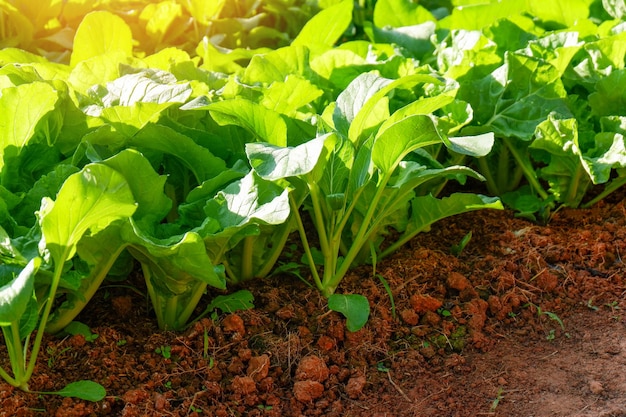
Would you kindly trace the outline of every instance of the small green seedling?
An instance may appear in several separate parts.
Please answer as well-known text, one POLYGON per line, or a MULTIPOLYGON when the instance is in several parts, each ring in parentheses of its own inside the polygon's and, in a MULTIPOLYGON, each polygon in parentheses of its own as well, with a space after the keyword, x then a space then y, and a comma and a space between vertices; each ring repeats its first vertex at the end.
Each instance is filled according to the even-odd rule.
POLYGON ((164 357, 162 358, 169 359, 171 358, 171 347, 167 345, 164 346, 161 346, 155 349, 155 353, 159 354, 164 357))
POLYGON ((587 301, 587 304, 586 304, 588 308, 594 311, 598 311, 599 309, 599 307, 595 306, 593 303, 593 297, 587 301))
POLYGON ((503 398, 503 389, 504 388, 500 387, 497 392, 496 397, 493 401, 490 408, 490 412, 492 413, 496 411, 496 409, 503 398))
POLYGON ((64 353, 72 349, 70 348, 72 347, 66 347, 60 350, 56 350, 58 348, 50 346, 46 348, 46 352, 49 356, 47 362, 48 368, 52 369, 53 368, 58 357, 64 353))
POLYGON ((391 306, 391 310, 393 319, 396 319, 396 309, 393 294, 389 285, 387 281, 382 275, 378 274, 376 274, 376 276, 381 282, 387 293, 390 300, 391 306))
POLYGON ((464 249, 468 244, 472 237, 472 231, 469 231, 461 240, 458 244, 454 245, 451 246, 450 251, 453 255, 459 257, 462 252, 464 249))
POLYGON ((232 313, 238 311, 246 310, 254 308, 254 296, 249 290, 240 290, 234 293, 226 295, 220 295, 214 298, 202 313, 188 325, 188 327, 210 313, 212 318, 215 321, 217 317, 217 309, 225 313, 232 313))

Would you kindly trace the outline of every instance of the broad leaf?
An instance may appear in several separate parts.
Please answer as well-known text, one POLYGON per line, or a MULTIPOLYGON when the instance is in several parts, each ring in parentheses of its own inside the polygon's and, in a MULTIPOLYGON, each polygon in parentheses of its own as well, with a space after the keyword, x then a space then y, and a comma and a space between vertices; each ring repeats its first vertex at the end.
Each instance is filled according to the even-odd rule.
POLYGON ((133 42, 131 30, 122 18, 112 13, 105 11, 95 11, 86 15, 83 19, 76 32, 70 66, 74 67, 80 62, 92 57, 111 52, 119 51, 123 53, 127 56, 132 56, 133 42))
POLYGON ((35 275, 41 263, 41 258, 33 258, 19 274, 18 276, 0 288, 0 326, 7 326, 18 323, 30 305, 30 301, 34 296, 34 285, 35 275))
POLYGON ((115 220, 132 216, 136 209, 136 203, 126 179, 118 172, 102 164, 89 164, 78 173, 69 177, 62 186, 54 202, 49 198, 43 199, 39 216, 42 232, 46 247, 50 252, 56 265, 60 265, 73 256, 76 245, 82 236, 89 230, 94 234, 106 227, 115 220))
MULTIPOLYGON (((42 82, 34 82, 15 87, 3 89, 0 98, 0 156, 2 156, 8 152, 7 148, 15 148, 14 152, 18 154, 31 140, 50 141, 52 138, 45 136, 46 126, 46 119, 53 110, 58 99, 58 95, 49 84, 42 82), (32 99, 37 96, 37 100, 32 99)), ((4 165, 4 161, 0 158, 0 169, 4 165)))
POLYGON ((343 314, 346 318, 346 327, 350 332, 355 332, 361 329, 366 323, 369 317, 370 309, 369 302, 366 297, 358 294, 333 294, 328 299, 328 305, 329 309, 343 314))
POLYGON ((95 382, 87 380, 73 382, 67 385, 61 390, 54 392, 44 392, 47 394, 53 394, 65 397, 71 397, 93 402, 101 401, 106 395, 106 391, 103 386, 95 382))
POLYGON ((325 141, 332 134, 325 134, 295 147, 281 147, 270 144, 262 143, 246 143, 246 153, 253 169, 262 178, 269 180, 277 180, 283 178, 299 176, 306 174, 314 168, 323 150, 325 141))
POLYGON ((321 11, 308 21, 294 40, 291 45, 304 45, 310 47, 316 46, 330 48, 336 43, 348 28, 352 20, 352 10, 355 3, 351 0, 344 0, 321 11))
POLYGON ((431 118, 425 115, 414 115, 406 118, 389 126, 385 124, 382 125, 376 137, 372 151, 372 160, 377 167, 386 175, 390 175, 392 171, 407 154, 419 148, 435 144, 441 143, 442 139, 437 130, 431 118))

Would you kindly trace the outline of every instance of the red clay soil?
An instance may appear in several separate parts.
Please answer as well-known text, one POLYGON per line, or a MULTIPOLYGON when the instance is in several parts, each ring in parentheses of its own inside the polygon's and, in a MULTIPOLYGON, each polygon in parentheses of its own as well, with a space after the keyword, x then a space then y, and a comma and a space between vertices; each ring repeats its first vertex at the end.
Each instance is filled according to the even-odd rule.
MULTIPOLYGON (((626 264, 626 211, 623 192, 588 210, 563 209, 555 213, 547 227, 517 218, 509 211, 480 211, 441 221, 394 255, 378 263, 377 272, 388 282, 393 298, 369 266, 354 270, 338 291, 367 295, 373 312, 367 326, 355 333, 347 332, 343 317, 327 309, 325 299, 293 276, 279 276, 251 283, 247 287, 255 295, 255 309, 201 320, 184 332, 160 332, 145 296, 118 287, 102 288, 77 320, 89 325, 98 338, 90 343, 81 336, 58 338, 47 336, 30 388, 39 391, 54 391, 75 380, 91 379, 105 386, 108 396, 97 404, 49 395, 27 394, 0 382, 0 416, 451 416, 487 416, 540 417, 573 416, 626 417, 626 264), (471 230, 474 236, 459 256, 452 256, 450 248, 471 230)), ((132 277, 127 284, 145 292, 140 277, 132 277)), ((0 349, 0 364, 7 366, 6 352, 0 349)))

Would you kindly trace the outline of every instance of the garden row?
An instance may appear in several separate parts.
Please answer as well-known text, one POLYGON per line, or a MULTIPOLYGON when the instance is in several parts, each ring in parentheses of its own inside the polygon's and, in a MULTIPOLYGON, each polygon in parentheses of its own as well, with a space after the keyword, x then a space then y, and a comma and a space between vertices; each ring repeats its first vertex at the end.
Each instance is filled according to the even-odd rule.
MULTIPOLYGON (((448 8, 429 8, 403 0, 380 0, 376 2, 326 1, 315 6, 278 0, 259 2, 102 2, 94 12, 74 1, 56 2, 37 10, 2 1, 4 49, 0 50, 0 272, 0 323, 13 369, 0 373, 11 385, 27 390, 44 331, 59 333, 82 311, 105 279, 124 279, 137 262, 141 267, 160 328, 178 330, 186 327, 208 286, 220 289, 279 271, 299 271, 301 264, 276 264, 291 233, 298 232, 304 253, 301 263, 310 267, 309 283, 328 297, 330 309, 344 313, 350 331, 364 326, 370 310, 366 299, 358 295, 335 293, 347 271, 356 264, 375 263, 442 218, 478 209, 510 207, 522 215, 544 223, 557 207, 591 205, 626 183, 626 132, 625 8, 620 1, 549 1, 452 2, 448 8), (449 180, 458 183, 456 190, 475 180, 484 181, 486 195, 446 191, 449 180)), ((247 292, 208 307, 230 309, 250 302, 247 292)))

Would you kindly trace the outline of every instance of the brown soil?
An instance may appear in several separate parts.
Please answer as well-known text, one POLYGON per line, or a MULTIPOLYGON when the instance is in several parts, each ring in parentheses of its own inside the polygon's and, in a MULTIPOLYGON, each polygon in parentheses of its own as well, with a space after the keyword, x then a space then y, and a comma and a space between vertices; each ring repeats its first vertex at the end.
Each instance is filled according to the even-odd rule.
MULTIPOLYGON (((184 332, 158 332, 147 298, 120 288, 103 288, 78 319, 100 336, 90 343, 82 337, 47 338, 30 388, 52 392, 75 380, 91 379, 104 385, 109 395, 100 403, 23 393, 0 382, 0 416, 471 416, 626 416, 626 264, 626 211, 623 192, 588 210, 560 210, 545 227, 514 217, 510 211, 480 211, 441 221, 393 256, 379 263, 376 272, 387 280, 394 298, 388 295, 380 279, 366 266, 353 271, 339 290, 367 295, 373 313, 366 327, 354 334, 346 331, 343 317, 327 310, 324 298, 295 278, 286 275, 250 283, 255 309, 202 320, 184 332), (472 230, 472 241, 458 257, 450 254, 450 247, 472 230)), ((143 291, 139 277, 128 283, 143 291)), ((7 367, 6 354, 1 354, 0 363, 7 367)))

